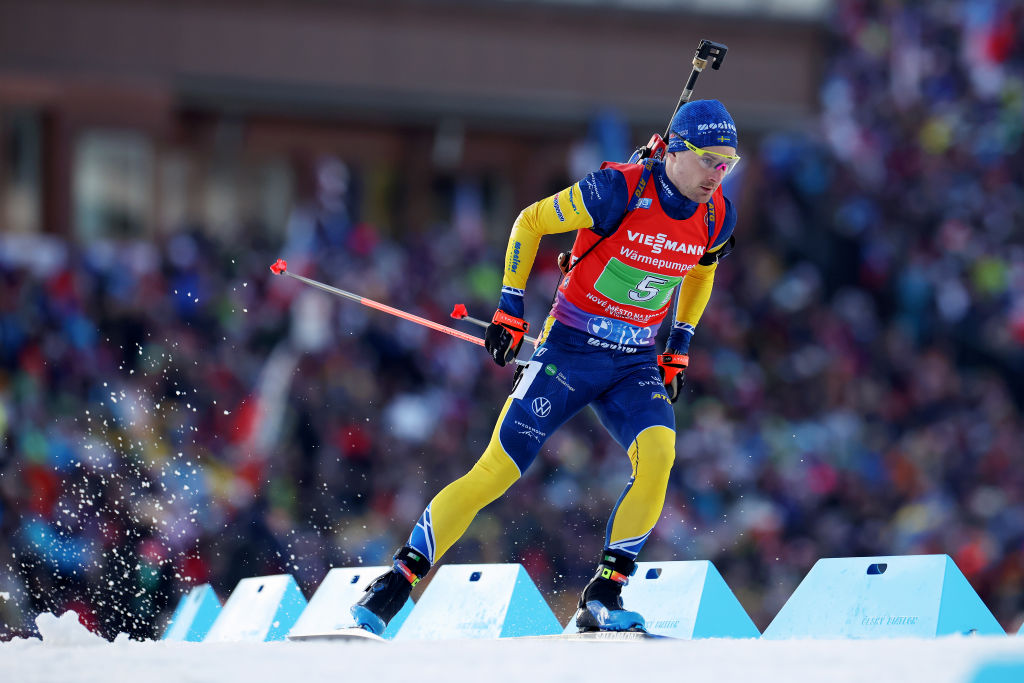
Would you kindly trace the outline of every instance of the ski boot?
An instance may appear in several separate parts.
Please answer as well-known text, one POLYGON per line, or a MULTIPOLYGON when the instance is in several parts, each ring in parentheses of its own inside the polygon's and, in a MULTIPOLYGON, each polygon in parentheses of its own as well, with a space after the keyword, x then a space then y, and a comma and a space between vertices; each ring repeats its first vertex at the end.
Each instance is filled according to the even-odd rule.
POLYGON ((628 582, 628 578, 636 571, 636 562, 628 556, 614 551, 605 550, 602 555, 596 574, 583 591, 575 617, 575 622, 580 632, 604 630, 609 631, 646 631, 644 619, 639 613, 623 609, 621 590, 628 582))
POLYGON ((427 559, 408 546, 404 546, 395 553, 393 569, 378 577, 366 588, 366 594, 349 610, 355 620, 356 625, 379 636, 383 633, 391 619, 398 613, 405 604, 413 588, 430 569, 430 564, 427 559))

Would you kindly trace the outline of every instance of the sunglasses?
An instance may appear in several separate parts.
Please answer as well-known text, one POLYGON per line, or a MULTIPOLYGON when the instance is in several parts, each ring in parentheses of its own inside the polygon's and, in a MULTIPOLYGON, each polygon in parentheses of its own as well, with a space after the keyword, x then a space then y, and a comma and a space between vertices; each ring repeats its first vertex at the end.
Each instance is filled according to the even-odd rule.
POLYGON ((682 141, 688 149, 697 155, 701 164, 708 170, 723 170, 727 174, 734 168, 739 161, 741 157, 734 155, 726 155, 704 149, 698 148, 687 140, 682 141))

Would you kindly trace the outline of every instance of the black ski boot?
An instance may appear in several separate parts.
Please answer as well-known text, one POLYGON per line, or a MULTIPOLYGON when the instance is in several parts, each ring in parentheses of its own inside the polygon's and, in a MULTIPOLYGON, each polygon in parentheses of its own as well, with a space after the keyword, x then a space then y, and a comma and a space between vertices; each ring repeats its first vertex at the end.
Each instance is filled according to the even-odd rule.
POLYGON ((388 624, 405 604, 413 588, 430 569, 430 564, 427 559, 408 546, 404 546, 395 553, 393 569, 378 577, 367 587, 366 594, 349 609, 358 626, 377 635, 382 635, 388 624))
POLYGON ((585 588, 581 597, 575 617, 576 624, 580 632, 603 630, 610 631, 645 631, 645 620, 639 613, 623 609, 621 590, 636 569, 636 562, 628 556, 615 551, 605 550, 595 575, 585 588))

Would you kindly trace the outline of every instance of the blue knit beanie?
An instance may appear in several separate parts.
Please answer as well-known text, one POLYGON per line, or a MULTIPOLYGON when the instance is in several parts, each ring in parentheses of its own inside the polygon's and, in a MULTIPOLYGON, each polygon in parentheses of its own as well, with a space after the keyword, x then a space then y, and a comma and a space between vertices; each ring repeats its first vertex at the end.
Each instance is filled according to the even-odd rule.
POLYGON ((699 100, 689 102, 678 110, 672 120, 667 148, 668 153, 687 150, 683 139, 700 148, 714 146, 737 146, 737 131, 734 121, 722 103, 717 100, 699 100))

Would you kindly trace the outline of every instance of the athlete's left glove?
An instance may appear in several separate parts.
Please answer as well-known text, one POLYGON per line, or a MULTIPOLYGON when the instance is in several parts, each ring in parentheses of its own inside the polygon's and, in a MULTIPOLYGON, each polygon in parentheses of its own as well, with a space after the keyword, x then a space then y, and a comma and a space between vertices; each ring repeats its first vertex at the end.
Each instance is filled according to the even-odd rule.
POLYGON ((675 403, 679 396, 684 380, 684 372, 688 366, 689 358, 687 354, 680 354, 671 349, 666 349, 664 353, 658 355, 658 368, 671 403, 675 403))
POLYGON ((504 366, 515 358, 522 344, 523 338, 529 328, 529 324, 523 319, 508 314, 499 308, 495 313, 485 332, 485 348, 497 365, 504 366))

